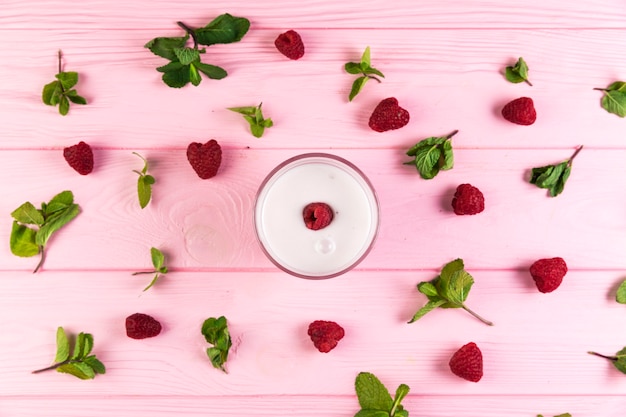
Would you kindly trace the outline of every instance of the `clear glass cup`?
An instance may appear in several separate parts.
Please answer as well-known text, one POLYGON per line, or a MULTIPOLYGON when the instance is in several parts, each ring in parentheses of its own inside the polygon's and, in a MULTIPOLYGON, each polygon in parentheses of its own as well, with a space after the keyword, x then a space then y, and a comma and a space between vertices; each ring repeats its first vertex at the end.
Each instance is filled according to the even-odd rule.
POLYGON ((308 153, 295 156, 281 163, 269 173, 260 186, 256 198, 254 213, 256 235, 263 251, 277 267, 288 273, 301 278, 320 279, 335 277, 349 271, 365 258, 372 248, 378 232, 379 222, 379 205, 375 191, 367 177, 354 165, 341 157, 324 153, 308 153), (328 204, 333 210, 333 219, 329 225, 319 230, 312 230, 306 227, 303 215, 303 208, 314 201, 328 204))

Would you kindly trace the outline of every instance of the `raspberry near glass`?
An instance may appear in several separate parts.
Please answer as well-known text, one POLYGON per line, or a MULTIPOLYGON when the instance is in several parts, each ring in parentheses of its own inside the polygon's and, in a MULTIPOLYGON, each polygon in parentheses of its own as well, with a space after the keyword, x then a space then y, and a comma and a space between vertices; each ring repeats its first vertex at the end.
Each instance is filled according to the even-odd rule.
POLYGON ((264 253, 276 266, 289 274, 303 278, 318 279, 335 277, 350 270, 365 258, 371 249, 377 235, 379 223, 379 206, 375 192, 369 180, 355 165, 338 156, 322 153, 310 153, 295 156, 283 162, 273 169, 260 185, 255 204, 254 215, 256 235, 264 253), (332 220, 326 227, 316 230, 308 228, 303 220, 303 209, 312 202, 324 202, 334 211, 332 220))

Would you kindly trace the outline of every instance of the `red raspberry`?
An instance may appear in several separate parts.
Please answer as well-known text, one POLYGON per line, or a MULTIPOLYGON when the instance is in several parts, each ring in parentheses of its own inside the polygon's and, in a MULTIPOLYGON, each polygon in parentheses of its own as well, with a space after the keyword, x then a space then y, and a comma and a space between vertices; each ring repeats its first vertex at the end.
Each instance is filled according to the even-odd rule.
POLYGON ((550 293, 559 287, 568 270, 566 263, 562 258, 558 257, 546 259, 540 259, 533 263, 530 268, 530 273, 539 291, 543 293, 550 293))
POLYGON ((222 154, 221 148, 217 141, 213 139, 204 144, 194 142, 189 144, 187 150, 187 158, 190 164, 199 177, 203 179, 207 179, 215 176, 221 164, 222 154))
POLYGON ((472 382, 477 382, 483 377, 483 360, 481 351, 474 342, 470 342, 462 347, 454 353, 449 362, 450 369, 455 375, 472 382))
POLYGON ((320 202, 315 202, 307 205, 303 210, 303 216, 306 227, 312 230, 318 230, 324 228, 330 224, 334 216, 332 208, 328 204, 320 202))
POLYGON ((375 131, 381 132, 398 129, 408 124, 410 117, 408 111, 400 107, 396 98, 392 97, 383 100, 377 105, 369 119, 369 127, 375 131))
POLYGON ((460 215, 474 215, 484 211, 484 197, 481 191, 477 188, 469 184, 460 184, 457 188, 452 201, 452 206, 455 214, 460 215))
POLYGON ((315 347, 321 352, 327 353, 328 352, 337 346, 339 340, 343 338, 345 334, 344 329, 336 323, 331 321, 325 321, 317 320, 310 323, 308 330, 308 334, 313 342, 315 347))
POLYGON ((157 336, 161 331, 162 328, 160 323, 156 319, 146 314, 140 313, 136 313, 127 317, 125 323, 127 336, 134 339, 143 339, 157 336))
POLYGON ((68 147, 63 148, 63 155, 68 164, 81 175, 86 175, 93 171, 94 161, 93 154, 91 146, 81 140, 78 144, 68 147))
POLYGON ((502 114, 505 119, 513 123, 521 125, 532 125, 536 120, 536 113, 532 99, 527 97, 521 97, 510 102, 505 105, 502 110, 502 114))
POLYGON ((274 43, 279 52, 280 52, 288 58, 293 60, 297 60, 303 56, 305 51, 303 42, 299 34, 293 30, 290 30, 286 32, 279 35, 276 39, 274 43))

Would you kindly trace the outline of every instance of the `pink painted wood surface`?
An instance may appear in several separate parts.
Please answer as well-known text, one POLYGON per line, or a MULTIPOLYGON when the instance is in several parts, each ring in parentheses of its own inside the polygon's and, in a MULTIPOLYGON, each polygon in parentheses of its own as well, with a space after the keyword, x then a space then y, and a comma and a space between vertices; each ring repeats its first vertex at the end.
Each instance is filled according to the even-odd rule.
POLYGON ((33 276, 34 259, 15 258, 6 244, 0 246, 0 416, 166 416, 352 416, 359 410, 353 384, 358 371, 373 371, 392 390, 403 382, 412 388, 404 403, 412 416, 551 416, 570 411, 575 417, 623 417, 626 407, 626 378, 605 361, 587 354, 588 349, 612 354, 626 345, 622 328, 626 308, 614 301, 616 286, 626 278, 625 121, 600 108, 601 93, 592 89, 626 77, 626 5, 622 0, 566 1, 365 1, 359 2, 231 1, 76 1, 6 0, 0 7, 0 80, 0 190, 0 241, 9 242, 12 210, 27 200, 37 204, 64 189, 72 189, 83 212, 52 239, 43 271, 33 276), (328 152, 349 159, 364 171, 376 188, 381 208, 380 234, 371 253, 355 270, 329 281, 298 280, 276 269, 262 253, 255 239, 252 214, 256 191, 268 171, 288 157, 311 151, 328 152), (155 68, 164 62, 142 47, 152 37, 180 35, 176 20, 201 26, 223 11, 250 18, 253 26, 241 43, 211 47, 210 61, 228 69, 229 77, 176 91, 165 86, 155 68), (460 256, 476 281, 467 304, 496 324, 488 328, 461 310, 435 310, 415 324, 405 323, 425 301, 415 284, 434 277, 443 264, 460 256), (86 382, 59 373, 30 374, 53 360, 56 326, 94 334, 95 352, 107 365, 107 374, 86 382), (455 168, 428 182, 405 163, 405 151, 420 139, 455 131, 455 168), (73 108, 65 119, 40 102, 41 88, 55 76, 57 49, 63 49, 65 69, 80 72, 79 89, 90 105, 73 108), (234 343, 226 375, 212 368, 204 352, 207 346, 198 329, 205 317, 227 315, 234 343), (567 159, 578 145, 584 145, 562 196, 551 198, 527 182, 530 168, 567 159), (187 143, 217 138, 225 150, 219 176, 203 182, 193 173, 184 156, 187 143), (451 375, 446 363, 455 349, 471 340, 480 345, 485 358, 485 378, 475 385, 451 375), (536 258, 562 256, 571 268, 562 286, 552 294, 538 294, 527 269, 536 258), (401 130, 379 134, 366 127, 369 114, 377 102, 392 95, 411 113, 411 123, 401 130), (368 44, 372 49, 372 63, 387 75, 381 84, 370 83, 351 104, 346 100, 353 77, 343 71, 343 63, 357 60, 368 44), (329 354, 317 353, 305 332, 309 322, 318 319, 335 320, 346 328, 346 338, 329 354), (455 217, 449 206, 455 187, 465 181, 480 187, 486 195, 486 211, 474 217, 455 217), (498 116, 503 103, 520 96, 533 96, 539 115, 536 125, 514 126, 498 116), (124 335, 124 318, 135 312, 149 313, 162 321, 165 330, 158 338, 135 341, 124 335), (95 148, 96 168, 90 176, 79 176, 62 160, 62 147, 85 140, 95 148), (251 136, 243 119, 225 108, 262 103, 265 114, 276 122, 261 140, 251 136), (143 211, 138 206, 133 169, 142 168, 133 150, 147 157, 156 180, 153 202, 143 211), (301 61, 287 61, 273 46, 274 37, 292 27, 302 34, 308 51, 301 61), (148 292, 141 292, 150 278, 130 274, 150 267, 149 247, 162 248, 171 271, 148 292), (507 84, 501 71, 521 55, 529 62, 533 86, 507 84))

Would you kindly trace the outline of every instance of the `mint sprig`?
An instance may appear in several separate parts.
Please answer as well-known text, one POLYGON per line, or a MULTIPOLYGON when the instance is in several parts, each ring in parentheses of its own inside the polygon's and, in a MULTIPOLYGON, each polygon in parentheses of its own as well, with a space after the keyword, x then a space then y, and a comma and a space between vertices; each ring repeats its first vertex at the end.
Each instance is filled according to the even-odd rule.
POLYGON ((529 69, 527 64, 523 58, 519 57, 518 61, 512 66, 507 66, 505 70, 505 76, 508 81, 512 83, 518 83, 525 82, 532 87, 532 83, 528 79, 528 71, 529 69))
POLYGON ((618 287, 615 298, 618 303, 622 304, 626 304, 626 280, 625 280, 621 282, 621 283, 618 287))
POLYGON ((419 142, 408 150, 406 154, 414 159, 403 164, 408 165, 414 165, 423 179, 432 179, 442 170, 448 170, 453 168, 454 162, 453 150, 451 140, 454 135, 458 133, 458 129, 444 137, 429 137, 419 142))
POLYGON ((144 161, 144 165, 141 171, 133 170, 133 172, 137 173, 139 176, 137 184, 137 189, 139 202, 142 209, 146 207, 149 203, 151 199, 152 193, 152 186, 155 182, 155 178, 151 175, 147 174, 148 168, 148 162, 143 156, 136 152, 132 152, 144 161))
POLYGON ((137 275, 146 274, 155 274, 148 286, 143 289, 144 292, 151 288, 157 281, 160 276, 167 274, 168 268, 164 265, 165 261, 165 257, 163 253, 158 249, 152 246, 150 250, 151 255, 151 259, 154 269, 155 270, 149 271, 144 271, 136 272, 132 274, 133 276, 137 275))
POLYGON ((494 324, 480 316, 466 306, 465 302, 470 291, 474 283, 473 277, 464 270, 464 263, 462 259, 457 259, 450 262, 443 267, 439 275, 431 281, 424 282, 420 282, 417 286, 418 291, 425 295, 429 300, 426 305, 419 309, 408 323, 413 323, 429 312, 439 307, 444 308, 461 308, 484 323, 490 326, 494 324))
POLYGON ((265 129, 273 126, 273 122, 271 118, 265 119, 262 112, 262 102, 258 106, 236 107, 226 108, 229 110, 243 115, 244 119, 248 122, 250 126, 251 132, 254 136, 258 138, 262 137, 265 129))
POLYGON ((151 40, 143 46, 153 53, 170 61, 168 64, 158 67, 157 71, 163 73, 162 79, 165 84, 173 88, 180 88, 190 83, 196 87, 202 82, 201 73, 212 79, 222 79, 227 76, 227 71, 218 66, 201 62, 201 54, 206 54, 206 48, 199 48, 199 45, 209 46, 217 44, 227 44, 240 41, 249 30, 250 24, 249 19, 233 16, 227 13, 219 16, 204 27, 194 29, 181 22, 176 23, 187 33, 182 37, 158 37, 151 40), (186 46, 190 37, 193 42, 193 47, 186 46))
MULTIPOLYGON (((571 417, 573 416, 569 413, 565 413, 563 414, 561 414, 553 417, 571 417)), ((537 417, 543 417, 542 415, 538 415, 537 417)))
POLYGON ((94 340, 91 334, 82 332, 77 335, 73 347, 64 330, 63 327, 58 327, 56 337, 57 346, 54 364, 48 367, 34 371, 32 373, 39 373, 51 370, 56 370, 57 372, 70 374, 80 379, 92 379, 98 374, 105 374, 106 370, 104 364, 94 355, 90 355, 94 345, 94 340))
POLYGON ((563 192, 566 183, 571 173, 572 165, 574 159, 578 154, 582 150, 583 146, 579 146, 571 157, 561 163, 533 168, 531 171, 530 183, 535 185, 540 188, 548 189, 550 196, 555 197, 563 192))
POLYGON ((83 105, 87 104, 86 99, 78 94, 74 87, 78 82, 79 77, 77 72, 66 72, 62 71, 62 53, 59 49, 58 54, 58 72, 55 76, 56 80, 44 85, 42 93, 42 101, 47 105, 54 106, 58 106, 59 113, 64 116, 68 114, 70 106, 70 102, 73 103, 83 105))
POLYGON ((37 272, 44 263, 46 245, 53 234, 76 217, 81 209, 74 202, 73 192, 69 191, 64 191, 54 196, 48 203, 42 203, 39 210, 30 202, 26 202, 12 212, 13 222, 10 238, 10 249, 14 255, 22 257, 30 257, 40 254, 40 260, 33 272, 37 272))
POLYGON ((405 384, 401 384, 397 389, 393 399, 388 390, 374 374, 367 372, 360 372, 357 376, 355 382, 355 389, 361 410, 356 413, 354 417, 409 417, 409 412, 400 404, 409 392, 410 388, 405 384))
POLYGON ((209 318, 205 320, 202 326, 201 331, 207 342, 213 345, 207 349, 206 353, 214 367, 221 370, 227 374, 225 364, 228 358, 229 350, 232 345, 231 339, 226 318, 223 316, 216 318, 209 318))
POLYGON ((594 90, 603 91, 604 94, 601 100, 601 105, 607 112, 615 114, 622 118, 626 117, 626 82, 620 81, 615 81, 606 88, 594 88, 594 90))
POLYGON ((613 364, 616 369, 625 374, 626 374, 626 347, 624 347, 613 356, 604 355, 593 351, 587 352, 592 355, 597 356, 609 360, 613 364))
POLYGON ((376 76, 384 78, 383 73, 371 66, 371 57, 370 48, 368 45, 362 55, 360 62, 349 62, 344 65, 345 72, 355 75, 361 75, 353 82, 349 98, 351 102, 362 89, 368 80, 373 79, 380 83, 382 81, 376 76))

